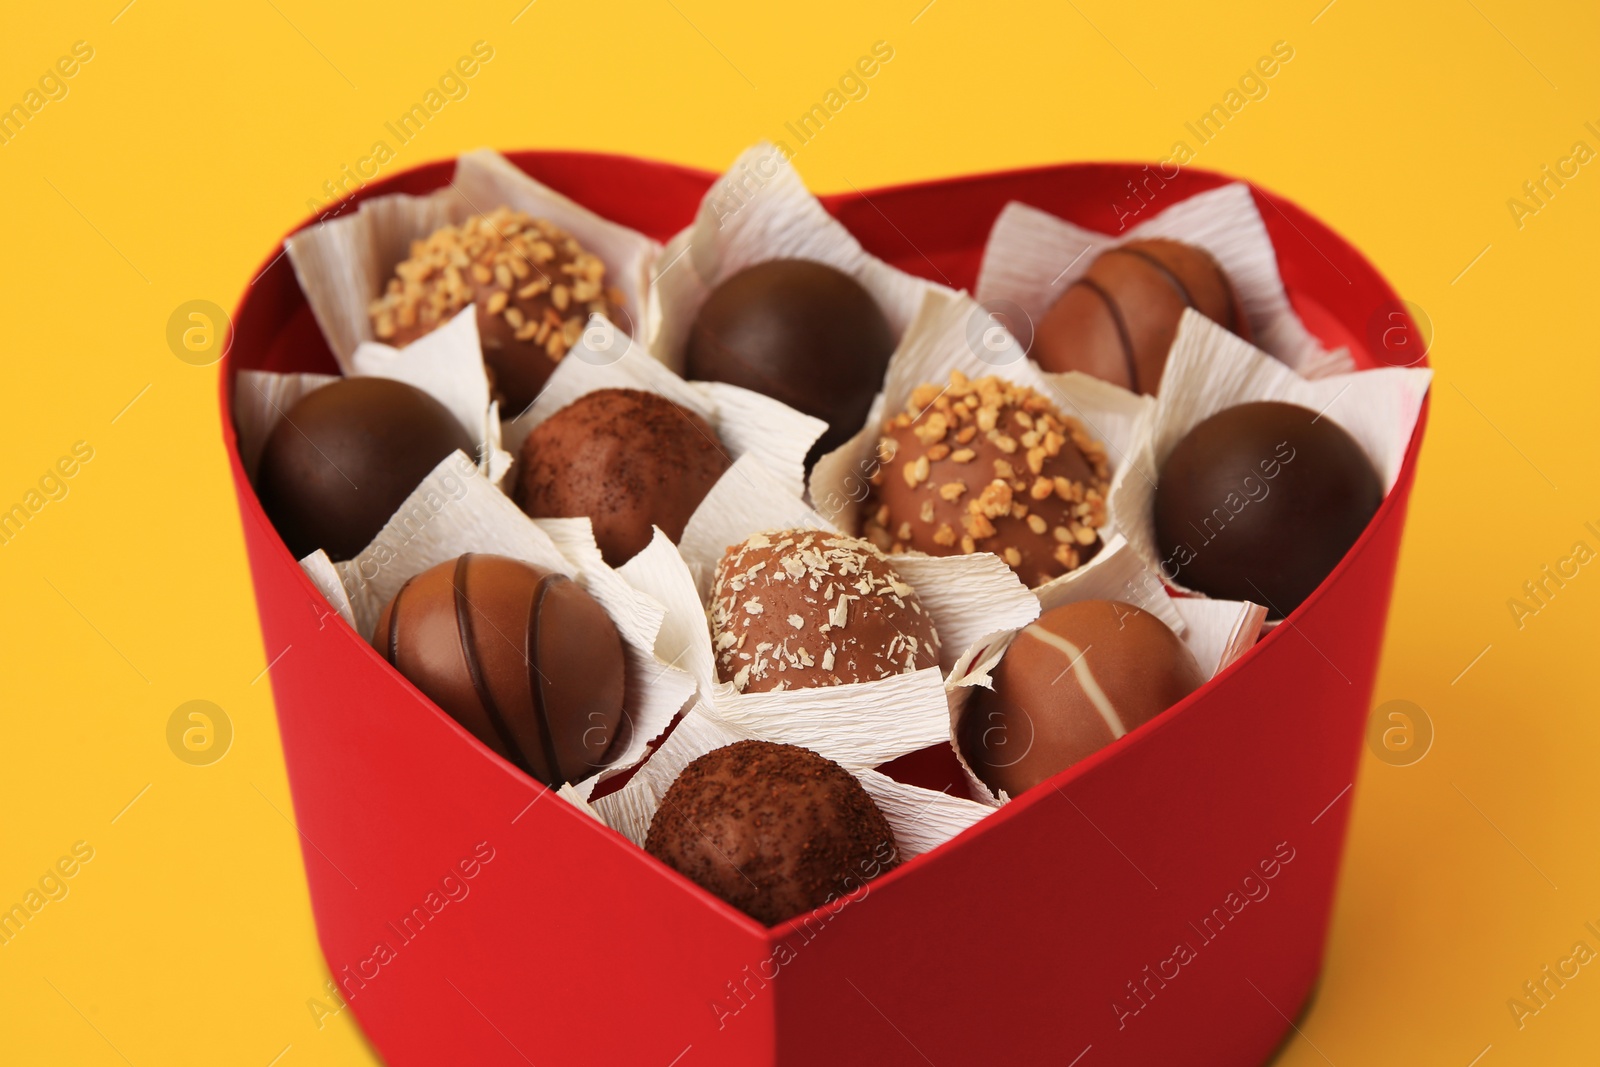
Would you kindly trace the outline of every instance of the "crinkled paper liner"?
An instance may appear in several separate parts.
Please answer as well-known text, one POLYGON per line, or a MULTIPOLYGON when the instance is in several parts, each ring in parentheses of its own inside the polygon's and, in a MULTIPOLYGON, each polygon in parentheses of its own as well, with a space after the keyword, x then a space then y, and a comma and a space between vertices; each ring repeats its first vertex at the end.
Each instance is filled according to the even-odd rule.
MULTIPOLYGON (((1061 413, 1082 423, 1087 431, 1106 446, 1108 462, 1113 474, 1124 466, 1155 403, 1153 398, 1142 397, 1080 373, 1048 374, 1026 358, 1021 345, 978 304, 964 294, 930 292, 891 361, 884 387, 864 428, 837 449, 820 458, 812 472, 809 490, 814 507, 837 527, 855 533, 861 529, 861 506, 870 491, 870 480, 881 464, 876 451, 884 419, 903 410, 916 387, 926 384, 948 384, 952 370, 974 379, 993 375, 1033 389, 1054 401, 1061 413)), ((1086 564, 1042 586, 1040 592, 1088 580, 1107 554, 1102 551, 1086 564)), ((1101 537, 1109 538, 1115 531, 1108 526, 1101 537)))
MULTIPOLYGON (((1081 581, 1067 585, 1055 583, 1036 590, 1043 613, 1065 605, 1090 600, 1118 600, 1152 613, 1174 631, 1193 655, 1208 681, 1252 646, 1261 634, 1267 608, 1248 602, 1175 598, 1169 595, 1161 581, 1121 536, 1114 536, 1102 552, 1104 563, 1081 581)), ((948 740, 964 772, 969 797, 987 806, 998 807, 1012 799, 1002 791, 996 797, 973 772, 958 741, 961 721, 974 686, 993 687, 989 670, 974 670, 952 680, 952 698, 948 740)), ((1002 636, 993 660, 995 664, 1023 628, 1018 628, 1002 636)))
MULTIPOLYGON (((712 443, 732 462, 748 456, 758 460, 788 485, 788 494, 798 499, 803 487, 805 457, 814 442, 826 429, 827 424, 758 393, 722 383, 686 382, 602 316, 592 316, 581 338, 557 367, 533 405, 505 427, 505 444, 518 453, 531 430, 582 396, 606 388, 634 389, 658 394, 705 419, 717 439, 712 443)), ((685 420, 681 430, 686 434, 702 432, 685 420)))
POLYGON ((1352 371, 1354 364, 1346 349, 1325 350, 1292 310, 1279 272, 1274 247, 1247 183, 1233 183, 1192 196, 1115 237, 1088 230, 1020 202, 1009 202, 996 220, 985 249, 976 290, 977 299, 989 306, 1002 300, 1016 305, 1036 324, 1067 289, 1085 274, 1101 252, 1134 240, 1168 237, 1209 251, 1230 278, 1259 345, 1307 379, 1352 371))
MULTIPOLYGON (((651 821, 668 788, 688 764, 701 755, 752 736, 725 724, 706 712, 705 704, 696 704, 678 723, 672 733, 621 790, 594 801, 593 809, 604 822, 643 848, 651 821)), ((904 860, 932 850, 993 812, 990 806, 957 796, 901 783, 871 769, 850 769, 879 806, 894 832, 899 857, 904 860)))
MULTIPOLYGON (((1108 500, 1112 520, 1147 566, 1165 576, 1154 530, 1152 511, 1158 471, 1177 443, 1196 425, 1225 408, 1256 401, 1283 401, 1316 411, 1348 432, 1367 453, 1387 490, 1395 485, 1433 372, 1425 368, 1380 368, 1308 380, 1195 311, 1186 310, 1170 353, 1163 388, 1130 464, 1114 478, 1108 500)), ((1174 589, 1192 592, 1169 580, 1174 589)))
MULTIPOLYGON (((452 413, 473 442, 482 472, 497 484, 511 467, 511 456, 503 448, 498 406, 491 401, 489 384, 480 353, 475 317, 470 307, 439 328, 402 350, 371 341, 359 344, 346 366, 346 377, 369 376, 391 378, 416 387, 436 399, 452 413)), ((317 389, 338 380, 336 376, 305 373, 280 374, 266 371, 244 370, 235 379, 235 420, 241 457, 248 474, 254 479, 267 438, 296 402, 317 389)))
POLYGON ((663 363, 682 371, 685 344, 699 310, 716 285, 749 266, 774 259, 797 258, 825 263, 855 278, 873 296, 897 338, 905 331, 928 290, 950 291, 941 286, 907 274, 868 254, 850 232, 827 212, 775 146, 763 142, 747 150, 706 194, 694 223, 671 239, 662 251, 653 277, 654 327, 649 348, 663 363))
POLYGON ((452 184, 425 196, 394 194, 362 201, 356 212, 310 226, 285 240, 288 254, 307 300, 329 346, 346 375, 352 372, 351 360, 361 342, 375 339, 367 309, 370 302, 382 293, 397 264, 409 257, 411 242, 423 239, 442 227, 506 206, 554 222, 605 263, 607 280, 624 294, 624 330, 645 337, 651 328, 646 315, 650 272, 661 246, 637 231, 605 219, 532 178, 493 150, 481 149, 459 156, 452 184))
POLYGON ((706 608, 715 567, 725 551, 756 533, 799 528, 834 532, 833 528, 789 492, 789 486, 747 455, 715 486, 692 519, 676 551, 662 536, 620 569, 623 576, 666 608, 667 616, 654 647, 657 658, 687 670, 698 682, 704 715, 744 735, 804 746, 854 770, 874 767, 942 740, 947 734, 949 710, 944 674, 978 655, 1000 631, 1025 624, 1037 615, 1039 605, 998 557, 896 557, 895 570, 915 589, 941 638, 941 665, 870 682, 745 694, 718 680, 706 608))
POLYGON ((331 564, 320 550, 301 565, 363 638, 369 639, 381 613, 404 583, 420 572, 468 552, 500 554, 566 575, 581 584, 609 614, 623 641, 627 664, 623 728, 612 748, 615 755, 607 767, 574 788, 585 799, 598 783, 635 765, 695 693, 695 679, 686 672, 657 659, 653 652, 666 613, 663 607, 604 564, 589 535, 587 548, 583 547, 588 520, 559 520, 551 525, 529 519, 512 501, 480 474, 464 453, 458 452, 437 465, 367 548, 352 560, 331 564), (337 577, 339 589, 328 589, 330 571, 337 577))

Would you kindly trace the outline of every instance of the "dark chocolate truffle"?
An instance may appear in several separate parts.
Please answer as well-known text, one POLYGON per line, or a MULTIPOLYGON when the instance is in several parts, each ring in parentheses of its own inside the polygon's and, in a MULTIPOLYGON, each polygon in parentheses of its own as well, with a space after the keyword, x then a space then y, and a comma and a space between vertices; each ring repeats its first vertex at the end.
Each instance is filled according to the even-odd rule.
POLYGON ((1015 797, 1153 718, 1204 684, 1205 677, 1191 652, 1159 618, 1132 605, 1116 601, 1094 600, 1070 603, 1047 612, 1017 635, 995 672, 993 690, 975 687, 960 724, 961 747, 973 771, 990 787, 1015 797))
POLYGON ((516 501, 533 518, 588 516, 606 562, 619 567, 649 543, 654 524, 676 543, 697 506, 732 463, 713 430, 702 417, 657 394, 629 389, 602 389, 584 395, 537 426, 523 443, 516 501))
POLYGON ((1328 416, 1281 402, 1254 402, 1222 410, 1191 429, 1162 463, 1153 503, 1153 522, 1164 575, 1170 580, 1213 597, 1264 603, 1276 619, 1293 611, 1324 579, 1358 538, 1384 498, 1383 484, 1363 448, 1328 416))
POLYGON ((703 888, 769 926, 856 891, 874 877, 898 865, 893 831, 872 798, 852 775, 837 764, 805 748, 762 741, 741 741, 702 756, 690 763, 666 793, 648 831, 645 850, 703 888))
POLYGON ((470 553, 428 569, 408 580, 379 617, 371 642, 409 681, 491 749, 546 785, 580 781, 601 768, 622 719, 626 668, 621 637, 603 608, 581 587, 564 576, 504 556, 470 553))
POLYGON ((410 257, 398 265, 383 294, 368 306, 376 337, 400 348, 449 321, 469 303, 475 304, 480 343, 495 395, 505 417, 513 417, 533 401, 558 363, 578 341, 590 313, 603 314, 616 323, 623 294, 605 284, 606 265, 555 224, 502 206, 485 215, 471 217, 459 226, 444 226, 425 239, 412 242, 410 257))
POLYGON ((445 458, 459 449, 471 456, 476 450, 464 428, 440 402, 413 386, 383 377, 359 377, 335 381, 301 398, 280 420, 263 448, 255 485, 262 506, 292 553, 299 559, 322 547, 333 560, 352 559, 369 544, 417 485, 445 458))
POLYGON ((710 612, 719 678, 742 692, 764 692, 871 681, 937 665, 940 644, 933 624, 912 587, 898 577, 886 556, 865 540, 815 530, 798 529, 760 533, 727 550, 717 567, 710 612))
POLYGON ((827 265, 805 259, 770 260, 749 267, 721 283, 702 306, 690 335, 686 353, 686 375, 692 379, 726 382, 761 393, 830 424, 807 458, 807 466, 845 442, 862 427, 883 380, 896 341, 887 320, 869 293, 853 278, 827 265))
POLYGON ((1001 556, 1031 588, 1087 563, 1100 549, 1109 474, 1105 451, 1075 419, 1061 414, 1046 396, 994 376, 972 381, 953 371, 950 386, 922 385, 913 391, 905 411, 886 421, 879 444, 879 462, 865 506, 864 534, 881 549, 896 553, 911 549, 934 555, 989 551, 1001 556))
POLYGON ((1190 307, 1249 341, 1249 324, 1228 277, 1207 251, 1171 239, 1134 240, 1101 253, 1085 274, 1071 285, 1039 321, 1030 355, 1048 372, 1080 371, 1140 393, 1155 395, 1184 309, 1190 307))

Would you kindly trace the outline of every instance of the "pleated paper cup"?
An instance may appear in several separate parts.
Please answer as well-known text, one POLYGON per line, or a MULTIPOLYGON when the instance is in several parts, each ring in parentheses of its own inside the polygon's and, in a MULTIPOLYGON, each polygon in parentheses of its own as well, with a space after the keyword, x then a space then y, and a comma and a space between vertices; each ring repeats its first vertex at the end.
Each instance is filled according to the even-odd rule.
POLYGON ((1237 182, 1196 194, 1116 236, 1095 232, 1020 202, 1008 203, 995 222, 987 242, 976 289, 977 300, 989 306, 1016 306, 1035 324, 1106 250, 1137 240, 1165 237, 1208 251, 1230 279, 1253 333, 1264 349, 1307 379, 1349 372, 1354 365, 1346 349, 1328 350, 1311 334, 1290 305, 1278 267, 1275 249, 1247 183, 1237 182))

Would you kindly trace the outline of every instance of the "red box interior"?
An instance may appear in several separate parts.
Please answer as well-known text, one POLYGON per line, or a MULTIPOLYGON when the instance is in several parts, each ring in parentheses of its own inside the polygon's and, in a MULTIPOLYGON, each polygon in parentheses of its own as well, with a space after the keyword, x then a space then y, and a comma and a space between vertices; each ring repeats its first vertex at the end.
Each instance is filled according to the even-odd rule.
MULTIPOLYGON (((941 847, 872 883, 861 898, 769 930, 705 893, 494 756, 395 673, 326 605, 267 522, 238 458, 230 408, 234 370, 336 370, 280 246, 242 295, 221 387, 222 430, 232 460, 313 907, 323 953, 368 1036, 390 1064, 502 1063, 730 1065, 1060 1063, 1256 1064, 1274 1049, 1315 985, 1405 512, 1427 413, 1424 406, 1397 485, 1346 560, 1288 621, 1191 698, 941 847)), ((911 273, 970 288, 992 220, 1015 199, 1109 232, 1139 164, 1074 164, 823 197, 823 202, 873 253, 911 273)), ((1371 324, 1401 307, 1389 286, 1352 246, 1293 204, 1255 188, 1291 300, 1313 333, 1376 367, 1371 324)), ((714 175, 665 164, 585 153, 523 152, 509 157, 533 176, 607 217, 664 240, 690 222, 714 175)), ((449 182, 453 162, 426 165, 367 187, 337 210, 376 194, 428 191, 449 182)), ((1232 179, 1187 169, 1162 187, 1152 211, 1232 179)), ((952 762, 938 753, 905 765, 935 788, 952 762)))

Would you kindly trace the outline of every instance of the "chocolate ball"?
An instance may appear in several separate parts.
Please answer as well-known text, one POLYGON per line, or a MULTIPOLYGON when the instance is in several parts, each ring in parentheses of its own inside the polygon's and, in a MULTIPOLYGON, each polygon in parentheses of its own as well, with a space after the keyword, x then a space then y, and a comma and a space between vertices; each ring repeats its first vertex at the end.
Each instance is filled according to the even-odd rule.
POLYGON ((866 540, 814 530, 799 529, 759 533, 728 549, 717 566, 710 612, 719 678, 742 692, 765 692, 872 681, 937 665, 940 644, 932 621, 911 586, 900 579, 886 557, 866 540))
POLYGON ((1281 402, 1254 402, 1222 410, 1188 431, 1161 465, 1153 505, 1153 522, 1164 575, 1170 580, 1213 597, 1264 603, 1276 619, 1293 611, 1335 567, 1368 524, 1384 497, 1383 483, 1363 448, 1328 416, 1281 402))
POLYGON ((257 494, 269 518, 297 560, 321 548, 334 560, 349 560, 365 549, 414 489, 444 459, 457 450, 473 455, 476 449, 464 428, 442 403, 413 386, 383 377, 358 377, 335 381, 304 396, 284 415, 265 442, 256 479, 257 494))
POLYGON ((371 636, 374 647, 424 694, 492 750, 547 786, 580 781, 601 768, 622 719, 626 667, 621 639, 606 612, 584 589, 564 576, 503 556, 470 553, 421 572, 405 583, 381 615, 371 636))
POLYGON ((1162 713, 1202 685, 1206 677, 1188 648, 1159 618, 1128 603, 1091 599, 1051 609, 1018 634, 993 674, 994 689, 974 688, 960 724, 961 748, 975 774, 993 789, 1015 797, 1162 713))
POLYGON ((1155 395, 1184 309, 1190 307, 1249 341, 1249 325, 1228 276, 1205 250, 1171 239, 1135 240, 1103 252, 1042 317, 1036 329, 1030 356, 1049 372, 1080 371, 1140 393, 1155 395))
POLYGON ((1030 588, 1083 565, 1100 550, 1109 472, 1104 447, 1092 438, 1077 420, 1062 414, 1045 395, 993 376, 971 381, 954 371, 949 386, 923 385, 914 390, 905 411, 887 420, 879 444, 879 463, 865 507, 864 534, 881 549, 896 553, 910 549, 937 556, 988 550, 1001 556, 1030 588))
POLYGON ((649 828, 645 850, 696 884, 769 926, 856 891, 874 877, 898 865, 894 833, 878 807, 856 778, 837 764, 805 748, 762 741, 742 741, 703 755, 689 764, 668 790, 649 828))
POLYGON ((400 348, 446 323, 469 303, 474 304, 481 347, 494 392, 506 417, 513 417, 533 402, 565 353, 579 341, 589 314, 601 314, 616 322, 625 299, 619 291, 606 285, 606 265, 558 225, 500 206, 486 215, 473 216, 459 226, 446 226, 412 245, 410 258, 398 264, 382 295, 368 306, 375 335, 384 342, 400 348))
POLYGON ((896 342, 887 320, 870 294, 852 277, 821 263, 795 258, 756 263, 724 281, 709 295, 692 328, 686 351, 686 376, 692 379, 725 382, 767 395, 830 424, 807 458, 807 467, 854 435, 863 425, 883 380, 896 342))
POLYGON ((588 516, 606 563, 619 566, 649 544, 654 524, 676 543, 697 506, 732 462, 713 430, 702 417, 657 394, 631 389, 602 389, 584 395, 536 427, 523 443, 516 501, 533 518, 588 516))

